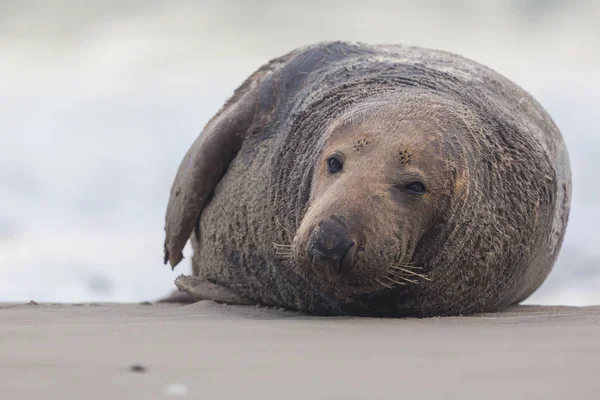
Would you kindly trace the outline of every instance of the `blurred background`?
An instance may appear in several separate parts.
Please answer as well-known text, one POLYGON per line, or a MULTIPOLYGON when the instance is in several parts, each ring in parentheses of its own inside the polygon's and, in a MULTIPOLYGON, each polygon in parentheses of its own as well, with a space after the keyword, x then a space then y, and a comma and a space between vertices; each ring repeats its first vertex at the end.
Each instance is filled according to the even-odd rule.
POLYGON ((162 264, 163 221, 170 187, 181 158, 206 123, 241 82, 262 64, 299 46, 325 40, 344 40, 371 43, 400 43, 453 51, 489 66, 525 88, 546 108, 561 130, 569 148, 573 172, 574 188, 570 223, 560 259, 549 279, 527 303, 582 305, 600 303, 600 185, 596 185, 600 163, 600 0, 544 0, 298 1, 60 1, 0 0, 0 301, 150 301, 170 292, 175 276, 189 272, 189 259, 172 272, 162 264))

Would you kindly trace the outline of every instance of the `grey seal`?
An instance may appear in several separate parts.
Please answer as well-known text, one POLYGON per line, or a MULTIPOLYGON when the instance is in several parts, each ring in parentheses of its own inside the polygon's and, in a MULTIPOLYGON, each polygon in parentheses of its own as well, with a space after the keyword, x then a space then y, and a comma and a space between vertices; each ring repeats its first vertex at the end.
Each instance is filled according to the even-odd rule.
POLYGON ((177 287, 194 298, 238 304, 264 304, 320 315, 407 316, 438 316, 497 311, 523 300, 538 288, 550 272, 561 247, 570 209, 571 177, 568 154, 560 132, 544 109, 525 91, 493 70, 455 54, 416 47, 335 42, 302 47, 267 63, 248 78, 204 128, 183 159, 172 187, 166 215, 165 263, 179 264, 184 246, 191 237, 193 275, 177 278, 177 287))

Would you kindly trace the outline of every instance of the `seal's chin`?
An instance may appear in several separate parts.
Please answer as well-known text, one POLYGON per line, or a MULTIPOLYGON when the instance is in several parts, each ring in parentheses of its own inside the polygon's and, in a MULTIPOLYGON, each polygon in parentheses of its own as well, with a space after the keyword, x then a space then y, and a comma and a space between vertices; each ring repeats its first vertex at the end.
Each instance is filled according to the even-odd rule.
POLYGON ((351 297, 373 293, 394 288, 391 285, 388 287, 383 286, 370 276, 363 274, 358 274, 352 268, 347 274, 340 276, 333 276, 317 272, 312 267, 310 273, 306 277, 309 282, 320 290, 333 296, 341 300, 351 297))

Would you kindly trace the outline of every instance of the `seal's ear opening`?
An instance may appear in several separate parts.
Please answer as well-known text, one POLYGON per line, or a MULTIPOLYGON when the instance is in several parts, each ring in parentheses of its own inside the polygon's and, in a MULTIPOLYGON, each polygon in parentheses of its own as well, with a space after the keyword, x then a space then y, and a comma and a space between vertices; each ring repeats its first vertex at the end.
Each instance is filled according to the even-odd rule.
POLYGON ((200 217, 202 211, 214 189, 241 147, 254 118, 258 95, 257 76, 253 76, 235 92, 233 96, 220 111, 207 125, 188 151, 179 167, 176 177, 171 189, 166 215, 164 254, 164 263, 170 262, 173 269, 183 258, 182 251, 200 217))

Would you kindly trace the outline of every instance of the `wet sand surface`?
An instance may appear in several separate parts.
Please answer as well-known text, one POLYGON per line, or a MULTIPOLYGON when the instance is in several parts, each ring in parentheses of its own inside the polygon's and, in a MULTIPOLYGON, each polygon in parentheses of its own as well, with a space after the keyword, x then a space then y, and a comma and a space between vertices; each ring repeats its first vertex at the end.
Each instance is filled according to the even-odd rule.
POLYGON ((201 302, 189 305, 159 304, 86 304, 82 305, 0 304, 0 399, 161 399, 173 397, 207 399, 520 399, 593 399, 600 395, 600 307, 561 307, 521 306, 502 313, 461 317, 418 319, 381 319, 338 317, 311 317, 292 312, 262 308, 220 305, 212 302, 201 302))

